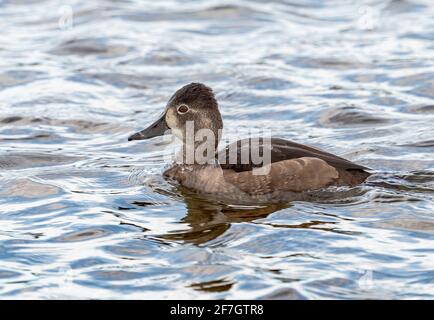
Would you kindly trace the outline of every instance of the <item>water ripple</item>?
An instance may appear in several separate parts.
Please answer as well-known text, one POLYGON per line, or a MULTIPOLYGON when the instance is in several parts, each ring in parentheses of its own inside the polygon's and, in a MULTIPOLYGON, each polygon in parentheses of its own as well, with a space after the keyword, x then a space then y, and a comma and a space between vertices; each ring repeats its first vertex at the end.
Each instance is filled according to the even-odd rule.
POLYGON ((175 298, 258 299, 312 299, 433 298, 434 240, 434 168, 432 124, 434 120, 433 4, 429 0, 406 1, 237 1, 233 3, 173 0, 154 2, 72 1, 69 9, 57 0, 42 1, 9 1, 0 3, 0 28, 9 36, 0 38, 0 261, 0 297, 5 298, 171 299, 175 298), (231 141, 247 134, 251 128, 268 130, 278 136, 321 147, 373 168, 373 174, 364 186, 326 189, 314 196, 289 203, 258 206, 228 205, 218 199, 204 198, 162 179, 166 155, 172 152, 161 140, 127 143, 127 136, 151 121, 162 110, 173 91, 191 81, 203 81, 215 89, 225 123, 225 138, 231 141))

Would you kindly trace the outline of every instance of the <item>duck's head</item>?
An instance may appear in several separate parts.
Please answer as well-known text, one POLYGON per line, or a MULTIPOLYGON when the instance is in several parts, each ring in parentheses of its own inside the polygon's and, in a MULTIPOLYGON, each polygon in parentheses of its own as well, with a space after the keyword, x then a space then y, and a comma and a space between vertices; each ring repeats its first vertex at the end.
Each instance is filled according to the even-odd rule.
POLYGON ((170 131, 185 143, 189 128, 194 128, 194 134, 203 129, 207 129, 212 131, 216 138, 218 144, 219 130, 223 128, 222 119, 218 108, 218 104, 214 96, 212 89, 200 83, 190 83, 176 91, 174 95, 169 100, 162 116, 156 121, 148 127, 132 135, 128 139, 129 141, 147 139, 162 135, 170 131))

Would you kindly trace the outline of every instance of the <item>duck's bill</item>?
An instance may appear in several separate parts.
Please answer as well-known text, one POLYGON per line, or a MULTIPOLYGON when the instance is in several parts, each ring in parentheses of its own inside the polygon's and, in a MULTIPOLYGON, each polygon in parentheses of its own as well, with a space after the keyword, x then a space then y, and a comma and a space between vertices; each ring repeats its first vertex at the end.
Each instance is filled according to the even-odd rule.
POLYGON ((144 129, 132 135, 128 138, 128 141, 136 140, 140 140, 147 139, 163 135, 171 129, 167 126, 167 124, 165 119, 165 115, 161 117, 147 128, 144 129))

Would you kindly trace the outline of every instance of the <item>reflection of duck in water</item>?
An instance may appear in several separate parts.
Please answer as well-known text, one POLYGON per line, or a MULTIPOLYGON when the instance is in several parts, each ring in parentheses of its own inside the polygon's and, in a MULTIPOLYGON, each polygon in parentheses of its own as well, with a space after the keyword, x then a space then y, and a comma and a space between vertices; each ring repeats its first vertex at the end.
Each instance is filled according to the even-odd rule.
POLYGON ((278 138, 243 139, 231 144, 218 153, 216 151, 223 125, 217 102, 211 89, 201 83, 191 83, 178 90, 169 101, 162 117, 147 128, 130 136, 128 140, 142 140, 162 135, 169 129, 184 143, 182 164, 176 164, 164 172, 164 176, 194 191, 240 202, 258 201, 277 202, 298 198, 298 194, 308 192, 330 186, 355 185, 362 183, 370 174, 365 171, 367 168, 318 149, 278 138), (213 139, 206 139, 206 146, 212 145, 212 151, 204 147, 203 140, 196 141, 201 129, 211 131, 213 139), (253 154, 261 156, 262 162, 258 163, 253 158, 253 154), (197 154, 201 154, 206 161, 198 162, 197 154), (189 126, 193 122, 192 131, 193 135, 189 137, 189 126), (189 157, 188 150, 193 150, 193 157, 189 157), (267 154, 270 161, 265 162, 267 154))
POLYGON ((277 204, 271 204, 262 206, 236 207, 223 204, 203 197, 186 189, 181 187, 179 190, 185 202, 187 208, 187 212, 180 222, 188 224, 189 229, 170 232, 157 237, 167 240, 183 241, 198 244, 202 244, 212 240, 225 233, 230 227, 232 223, 249 222, 266 217, 273 212, 286 208, 289 205, 277 204))
MULTIPOLYGON (((244 222, 256 223, 278 228, 305 229, 311 229, 346 234, 354 234, 350 232, 334 226, 337 222, 330 220, 330 217, 341 220, 346 219, 336 215, 317 212, 315 214, 317 218, 299 223, 276 223, 265 220, 260 220, 268 217, 272 213, 292 207, 291 203, 278 203, 252 206, 228 205, 201 195, 180 186, 177 190, 177 196, 181 196, 186 205, 186 215, 179 221, 182 226, 179 230, 173 230, 163 234, 157 234, 156 237, 162 240, 166 240, 186 242, 197 244, 203 244, 213 240, 225 234, 230 228, 232 224, 244 222)), ((323 201, 327 198, 333 200, 334 195, 331 193, 324 196, 323 201)), ((216 241, 226 241, 224 237, 216 241)))

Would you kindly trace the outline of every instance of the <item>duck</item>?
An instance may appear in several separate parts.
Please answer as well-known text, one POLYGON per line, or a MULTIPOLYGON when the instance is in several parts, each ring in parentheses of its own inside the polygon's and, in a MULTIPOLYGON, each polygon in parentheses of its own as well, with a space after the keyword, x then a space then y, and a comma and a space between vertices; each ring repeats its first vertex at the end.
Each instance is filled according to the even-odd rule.
POLYGON ((333 154, 314 147, 301 144, 277 137, 249 137, 234 142, 219 151, 218 147, 223 127, 222 117, 213 90, 205 84, 193 82, 184 86, 175 92, 169 100, 161 116, 146 128, 129 136, 128 141, 149 139, 171 133, 183 143, 179 158, 162 174, 166 179, 199 194, 207 194, 219 198, 232 200, 242 203, 251 201, 268 202, 283 202, 289 199, 300 198, 301 194, 309 197, 314 193, 333 186, 356 186, 363 183, 371 175, 368 168, 333 154))

